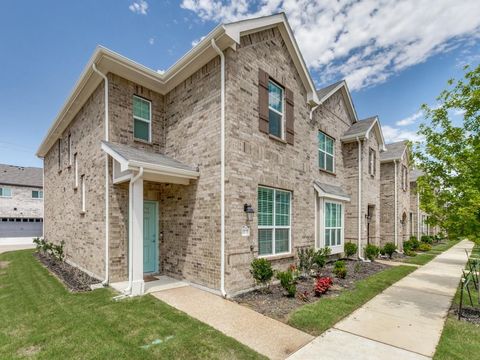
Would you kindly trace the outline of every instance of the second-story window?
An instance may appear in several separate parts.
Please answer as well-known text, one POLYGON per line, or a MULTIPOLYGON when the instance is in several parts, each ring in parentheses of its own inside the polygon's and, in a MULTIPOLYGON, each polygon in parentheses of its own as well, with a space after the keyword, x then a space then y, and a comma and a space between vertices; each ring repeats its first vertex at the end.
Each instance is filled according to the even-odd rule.
POLYGON ((318 132, 318 145, 319 167, 321 170, 325 170, 333 173, 335 165, 334 162, 334 144, 335 140, 331 137, 322 132, 318 132))
POLYGON ((406 166, 404 164, 402 167, 402 188, 405 192, 407 190, 408 176, 408 171, 406 166))
POLYGON ((12 196, 12 192, 11 188, 7 187, 0 187, 0 197, 8 197, 8 198, 12 196))
POLYGON ((32 199, 43 199, 43 191, 39 190, 32 190, 32 199))
POLYGON ((369 151, 369 174, 373 176, 376 174, 376 153, 374 149, 370 148, 369 151))
POLYGON ((137 139, 149 142, 151 141, 151 102, 137 96, 133 96, 133 107, 134 129, 134 138, 137 139))
POLYGON ((284 95, 284 89, 272 81, 270 80, 268 84, 268 94, 269 102, 268 100, 269 110, 269 133, 272 135, 282 139, 284 138, 284 107, 283 103, 284 95))

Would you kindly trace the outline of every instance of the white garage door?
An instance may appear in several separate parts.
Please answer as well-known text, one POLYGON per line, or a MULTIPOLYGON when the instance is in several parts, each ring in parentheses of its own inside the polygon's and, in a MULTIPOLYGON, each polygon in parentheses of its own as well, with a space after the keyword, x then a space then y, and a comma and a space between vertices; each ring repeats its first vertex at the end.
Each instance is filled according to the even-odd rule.
POLYGON ((42 236, 43 232, 43 219, 33 218, 0 218, 0 237, 35 237, 42 236))

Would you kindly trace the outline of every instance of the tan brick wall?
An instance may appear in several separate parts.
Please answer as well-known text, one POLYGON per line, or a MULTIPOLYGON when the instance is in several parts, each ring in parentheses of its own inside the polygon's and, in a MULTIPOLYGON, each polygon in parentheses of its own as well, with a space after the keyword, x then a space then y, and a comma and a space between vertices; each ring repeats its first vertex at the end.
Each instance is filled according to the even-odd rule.
POLYGON ((0 184, 0 187, 4 186, 10 188, 12 193, 12 197, 0 197, 0 217, 23 218, 43 218, 43 199, 36 199, 32 198, 32 190, 42 190, 42 188, 27 187, 23 186, 4 185, 0 184))

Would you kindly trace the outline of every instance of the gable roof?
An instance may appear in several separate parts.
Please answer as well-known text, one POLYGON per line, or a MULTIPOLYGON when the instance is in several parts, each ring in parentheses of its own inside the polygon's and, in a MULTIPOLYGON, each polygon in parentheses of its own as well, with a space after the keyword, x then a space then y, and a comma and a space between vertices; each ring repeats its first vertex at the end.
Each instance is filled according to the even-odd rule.
POLYGON ((345 80, 342 80, 335 83, 329 85, 323 88, 317 90, 317 94, 320 104, 324 103, 325 101, 338 91, 341 91, 344 99, 348 107, 348 112, 352 118, 353 122, 357 122, 358 118, 347 84, 345 80))
POLYGON ((307 101, 312 104, 319 104, 315 86, 286 17, 284 13, 244 20, 217 26, 201 41, 162 74, 121 55, 104 47, 98 46, 83 71, 80 77, 42 142, 37 151, 37 156, 44 157, 88 98, 103 80, 92 68, 94 63, 98 70, 105 74, 112 72, 161 94, 167 93, 211 60, 218 56, 212 45, 213 40, 222 51, 228 48, 236 49, 242 35, 277 27, 282 35, 293 62, 307 91, 307 101))
POLYGON ((43 169, 35 167, 24 167, 4 164, 0 164, 0 184, 11 185, 25 186, 32 187, 36 187, 43 188, 43 169))
POLYGON ((341 139, 342 141, 346 143, 354 141, 358 139, 368 139, 373 130, 376 136, 381 151, 385 151, 385 142, 379 120, 377 116, 373 116, 359 121, 353 124, 344 134, 341 139))
POLYGON ((401 160, 406 152, 408 148, 408 144, 407 141, 400 141, 395 143, 387 144, 386 147, 386 151, 381 154, 380 157, 380 161, 383 162, 390 162, 396 160, 401 160))

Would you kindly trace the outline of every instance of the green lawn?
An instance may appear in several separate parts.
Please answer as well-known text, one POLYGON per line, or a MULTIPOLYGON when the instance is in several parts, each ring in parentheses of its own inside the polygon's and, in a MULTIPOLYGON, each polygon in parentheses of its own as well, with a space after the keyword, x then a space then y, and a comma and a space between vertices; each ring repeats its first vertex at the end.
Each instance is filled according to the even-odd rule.
POLYGON ((450 240, 445 243, 440 243, 432 246, 432 250, 422 253, 418 253, 417 256, 413 257, 406 258, 403 262, 411 264, 422 265, 426 264, 434 258, 439 254, 445 251, 451 247, 459 242, 458 240, 450 240))
MULTIPOLYGON (((445 324, 439 344, 437 347, 434 357, 435 360, 455 360, 472 359, 480 356, 480 343, 479 339, 480 331, 480 325, 478 325, 464 321, 459 321, 455 315, 449 315, 445 324)), ((459 286, 453 301, 454 306, 458 306, 460 299, 461 286, 459 286)), ((480 308, 478 301, 478 295, 474 289, 472 289, 472 299, 476 308, 480 308)), ((480 253, 480 246, 476 244, 473 250, 472 257, 479 257, 480 253)), ((464 305, 470 306, 466 289, 463 294, 464 300, 464 305)))
POLYGON ((28 357, 42 359, 155 359, 159 358, 198 359, 258 359, 260 355, 235 340, 149 296, 114 302, 111 298, 116 294, 107 288, 91 292, 78 294, 69 293, 32 255, 32 251, 27 250, 0 254, 0 359, 11 359, 28 357), (150 344, 148 348, 141 347, 150 344))
POLYGON ((379 293, 416 269, 410 266, 393 267, 373 275, 356 283, 355 288, 341 293, 338 297, 327 298, 323 298, 314 303, 303 306, 294 312, 291 316, 288 323, 297 328, 313 335, 319 335, 343 318, 351 313, 379 293))

